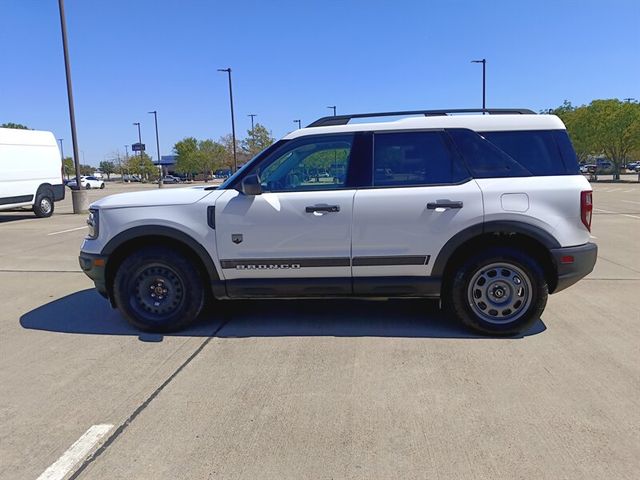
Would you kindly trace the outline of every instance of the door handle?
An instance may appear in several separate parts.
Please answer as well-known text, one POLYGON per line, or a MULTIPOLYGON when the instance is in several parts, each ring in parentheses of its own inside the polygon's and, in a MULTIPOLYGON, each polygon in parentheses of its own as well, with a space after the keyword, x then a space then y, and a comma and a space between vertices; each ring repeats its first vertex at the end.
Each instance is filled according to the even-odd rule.
POLYGON ((431 202, 427 203, 427 209, 434 210, 438 208, 453 209, 459 209, 463 208, 463 201, 437 201, 435 202, 431 202))
POLYGON ((331 213, 339 212, 340 210, 340 206, 338 205, 315 205, 313 206, 307 206, 305 209, 306 213, 314 213, 318 212, 331 213))

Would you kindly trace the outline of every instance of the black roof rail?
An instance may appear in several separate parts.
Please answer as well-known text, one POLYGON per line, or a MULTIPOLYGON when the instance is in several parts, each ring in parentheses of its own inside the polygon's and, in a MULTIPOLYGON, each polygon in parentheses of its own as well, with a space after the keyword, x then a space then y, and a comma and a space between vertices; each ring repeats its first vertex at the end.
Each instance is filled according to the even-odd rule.
POLYGON ((385 112, 367 113, 340 115, 323 117, 309 124, 307 128, 312 127, 329 126, 346 125, 351 120, 355 118, 369 118, 374 117, 397 116, 419 115, 430 116, 445 116, 450 114, 469 113, 484 113, 496 115, 497 114, 535 114, 534 111, 527 109, 443 109, 439 110, 419 110, 407 111, 385 112))

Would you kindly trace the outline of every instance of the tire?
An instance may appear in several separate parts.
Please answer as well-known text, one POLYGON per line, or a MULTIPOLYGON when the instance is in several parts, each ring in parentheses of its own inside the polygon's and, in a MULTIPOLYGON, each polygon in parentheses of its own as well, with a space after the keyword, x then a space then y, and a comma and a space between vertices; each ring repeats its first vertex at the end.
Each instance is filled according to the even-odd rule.
POLYGON ((113 286, 114 298, 116 304, 127 320, 135 327, 145 331, 156 332, 167 332, 182 329, 194 321, 203 309, 205 299, 204 282, 195 265, 185 256, 178 251, 174 251, 164 247, 149 247, 135 252, 126 257, 120 265, 116 273, 113 286))
POLYGON ((445 303, 455 316, 466 326, 478 332, 491 335, 506 336, 522 333, 531 328, 539 318, 547 304, 548 288, 543 272, 536 261, 529 256, 517 250, 506 247, 494 247, 467 259, 457 268, 451 281, 445 290, 445 303))
POLYGON ((33 206, 33 211, 36 216, 40 218, 46 218, 52 216, 54 211, 55 205, 53 198, 53 194, 48 190, 44 190, 46 191, 40 192, 36 195, 36 199, 33 206))
POLYGON ((87 190, 91 189, 91 185, 87 182, 85 186, 86 191, 87 190))
POLYGON ((103 183, 100 185, 100 189, 104 189, 105 188, 105 184, 103 183))

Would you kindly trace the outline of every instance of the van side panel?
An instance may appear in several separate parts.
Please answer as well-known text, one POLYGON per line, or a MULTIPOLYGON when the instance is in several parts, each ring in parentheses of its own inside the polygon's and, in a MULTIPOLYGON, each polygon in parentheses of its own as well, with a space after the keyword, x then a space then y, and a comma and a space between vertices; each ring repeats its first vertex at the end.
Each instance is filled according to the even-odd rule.
POLYGON ((38 189, 42 185, 50 185, 55 201, 64 199, 64 186, 62 182, 60 152, 52 132, 27 131, 6 131, 12 129, 0 129, 0 210, 33 205, 38 189))

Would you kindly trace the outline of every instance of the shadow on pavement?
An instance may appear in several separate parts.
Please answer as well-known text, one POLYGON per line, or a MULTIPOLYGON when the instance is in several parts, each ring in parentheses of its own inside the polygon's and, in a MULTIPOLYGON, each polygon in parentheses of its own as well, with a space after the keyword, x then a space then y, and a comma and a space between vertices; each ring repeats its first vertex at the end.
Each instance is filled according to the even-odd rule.
POLYGON ((15 213, 11 212, 14 214, 0 214, 0 223, 5 223, 9 222, 16 221, 31 219, 37 219, 37 217, 31 212, 19 213, 15 213))
MULTIPOLYGON (((419 299, 391 300, 322 299, 318 300, 267 300, 218 302, 214 305, 217 310, 207 311, 198 322, 188 329, 167 336, 210 336, 217 331, 215 336, 222 338, 305 336, 366 337, 443 338, 460 338, 477 339, 492 338, 474 334, 447 317, 439 310, 437 302, 419 299)), ((112 309, 108 302, 90 288, 67 296, 44 305, 24 314, 19 320, 23 328, 64 333, 106 335, 134 335, 143 341, 154 342, 162 341, 164 335, 143 333, 128 324, 117 310, 112 309)), ((540 319, 529 331, 515 338, 522 338, 543 332, 547 328, 540 319)))

